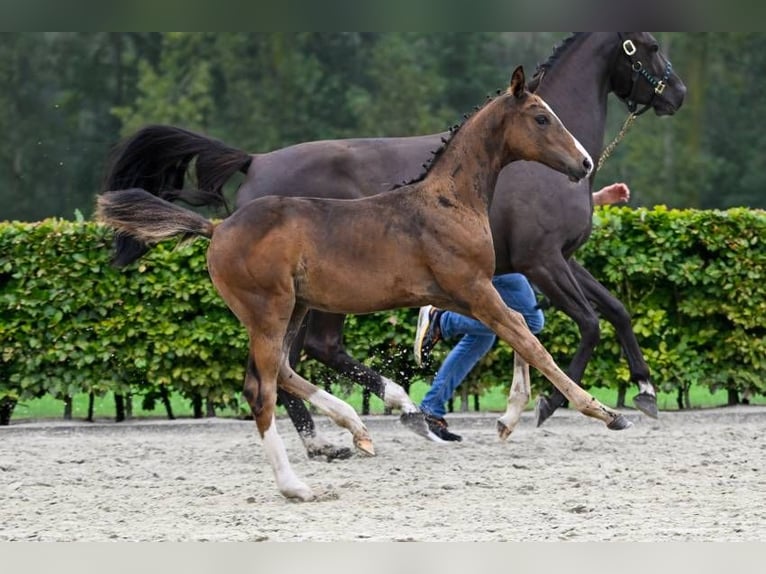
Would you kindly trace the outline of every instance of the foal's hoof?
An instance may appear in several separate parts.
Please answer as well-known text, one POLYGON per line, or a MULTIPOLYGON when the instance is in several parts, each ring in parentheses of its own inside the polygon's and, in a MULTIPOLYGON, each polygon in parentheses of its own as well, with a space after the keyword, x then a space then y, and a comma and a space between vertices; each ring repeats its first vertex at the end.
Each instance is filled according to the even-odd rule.
POLYGON ((353 450, 347 447, 339 447, 330 444, 322 446, 321 448, 314 448, 307 451, 308 457, 311 458, 325 457, 327 462, 330 462, 334 460, 344 460, 350 458, 353 454, 353 450))
POLYGON ((633 399, 634 406, 640 411, 651 418, 658 419, 658 412, 656 396, 643 392, 636 395, 633 399))
POLYGON ((551 403, 548 398, 543 395, 539 395, 535 405, 536 425, 539 428, 556 410, 551 403))
POLYGON ((606 427, 611 430, 623 430, 632 427, 633 423, 623 416, 624 415, 618 414, 606 427))
POLYGON ((498 419, 496 425, 498 436, 501 441, 506 441, 512 433, 513 429, 508 426, 500 419, 498 419))
POLYGON ((283 496, 289 500, 295 502, 309 502, 315 500, 315 493, 306 485, 301 483, 280 487, 280 491, 283 496))
POLYGON ((355 437, 354 441, 355 447, 364 454, 370 456, 375 456, 375 451, 373 445, 372 440, 368 438, 362 438, 356 439, 355 437))
POLYGON ((401 414, 400 419, 401 423, 407 428, 416 434, 425 438, 430 438, 430 432, 425 419, 425 414, 419 411, 418 412, 406 413, 401 414))

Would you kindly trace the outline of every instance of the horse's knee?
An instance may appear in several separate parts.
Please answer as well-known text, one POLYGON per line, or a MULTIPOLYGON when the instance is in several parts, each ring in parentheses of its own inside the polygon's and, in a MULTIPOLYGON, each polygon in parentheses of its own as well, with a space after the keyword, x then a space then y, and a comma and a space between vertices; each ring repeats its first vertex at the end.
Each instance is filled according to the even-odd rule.
POLYGON ((597 346, 600 341, 600 325, 598 316, 594 314, 591 314, 578 321, 581 335, 581 345, 593 348, 597 346))

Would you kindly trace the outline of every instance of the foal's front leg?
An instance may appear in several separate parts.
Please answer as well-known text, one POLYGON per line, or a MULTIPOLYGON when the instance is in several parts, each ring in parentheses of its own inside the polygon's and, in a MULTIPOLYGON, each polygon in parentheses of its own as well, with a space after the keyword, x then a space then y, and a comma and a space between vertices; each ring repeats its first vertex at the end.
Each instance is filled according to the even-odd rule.
POLYGON ((519 353, 514 352, 514 363, 513 378, 509 393, 506 412, 497 420, 497 429, 500 440, 507 440, 519 422, 522 413, 529 400, 531 393, 531 388, 529 368, 529 364, 520 357, 519 353))
POLYGON ((489 280, 472 284, 460 294, 459 299, 469 302, 471 314, 492 329, 501 338, 514 348, 526 362, 540 370, 566 397, 572 406, 587 416, 596 418, 606 423, 610 430, 621 430, 633 425, 624 416, 608 408, 579 386, 562 371, 538 339, 529 331, 521 314, 507 307, 489 280))

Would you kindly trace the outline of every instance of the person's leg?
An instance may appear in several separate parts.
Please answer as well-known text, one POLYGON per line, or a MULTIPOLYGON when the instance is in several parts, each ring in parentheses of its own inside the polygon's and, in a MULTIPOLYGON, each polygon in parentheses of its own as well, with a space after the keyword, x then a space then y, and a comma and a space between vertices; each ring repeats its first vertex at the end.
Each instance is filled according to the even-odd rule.
POLYGON ((420 405, 421 409, 426 415, 426 420, 432 432, 444 439, 459 441, 460 437, 446 430, 446 423, 443 419, 446 412, 446 404, 454 392, 471 370, 478 362, 491 348, 496 338, 494 334, 485 335, 465 335, 449 353, 437 373, 429 390, 424 397, 420 405))
MULTIPOLYGON (((524 275, 517 273, 511 273, 494 277, 493 284, 508 307, 522 314, 531 332, 537 334, 541 331, 544 325, 544 314, 537 306, 537 301, 533 289, 524 275)), ((446 340, 468 334, 484 336, 485 335, 495 335, 491 330, 478 320, 455 312, 445 311, 438 318, 441 337, 446 340)))
MULTIPOLYGON (((429 426, 438 435, 440 428, 433 427, 439 424, 447 436, 455 437, 446 440, 460 440, 459 436, 446 431, 446 423, 443 419, 448 401, 470 371, 491 348, 495 340, 495 334, 480 321, 457 313, 446 311, 436 317, 441 338, 450 339, 462 335, 462 338, 449 354, 440 368, 428 392, 421 403, 421 408, 430 419, 429 426)), ((534 292, 526 278, 520 274, 508 274, 495 277, 493 283, 506 304, 523 315, 532 333, 540 333, 544 324, 544 315, 538 307, 534 292)))
POLYGON ((544 326, 544 314, 538 306, 537 298, 531 285, 524 275, 517 273, 510 273, 493 277, 493 285, 509 308, 513 309, 522 314, 528 327, 533 334, 539 334, 544 326))

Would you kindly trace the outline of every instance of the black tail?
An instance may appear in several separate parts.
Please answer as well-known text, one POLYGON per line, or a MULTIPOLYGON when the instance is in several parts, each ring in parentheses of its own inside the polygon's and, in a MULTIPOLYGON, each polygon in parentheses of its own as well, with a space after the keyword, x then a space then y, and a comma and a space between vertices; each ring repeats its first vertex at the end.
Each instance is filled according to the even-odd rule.
MULTIPOLYGON (((252 155, 200 134, 173 126, 151 125, 140 130, 122 142, 113 152, 105 177, 102 191, 141 188, 154 195, 170 202, 180 200, 192 206, 224 207, 230 213, 223 192, 223 185, 237 172, 246 173, 252 160, 252 155), (196 185, 188 190, 183 189, 191 162, 196 158, 195 169, 196 185)), ((119 232, 116 237, 113 263, 120 267, 135 261, 148 250, 148 245, 119 232)))
POLYGON ((186 239, 196 236, 212 237, 215 226, 211 221, 202 216, 149 193, 141 189, 127 189, 129 190, 111 191, 99 195, 97 199, 96 217, 100 221, 127 237, 138 241, 147 246, 169 238, 178 237, 186 239))

